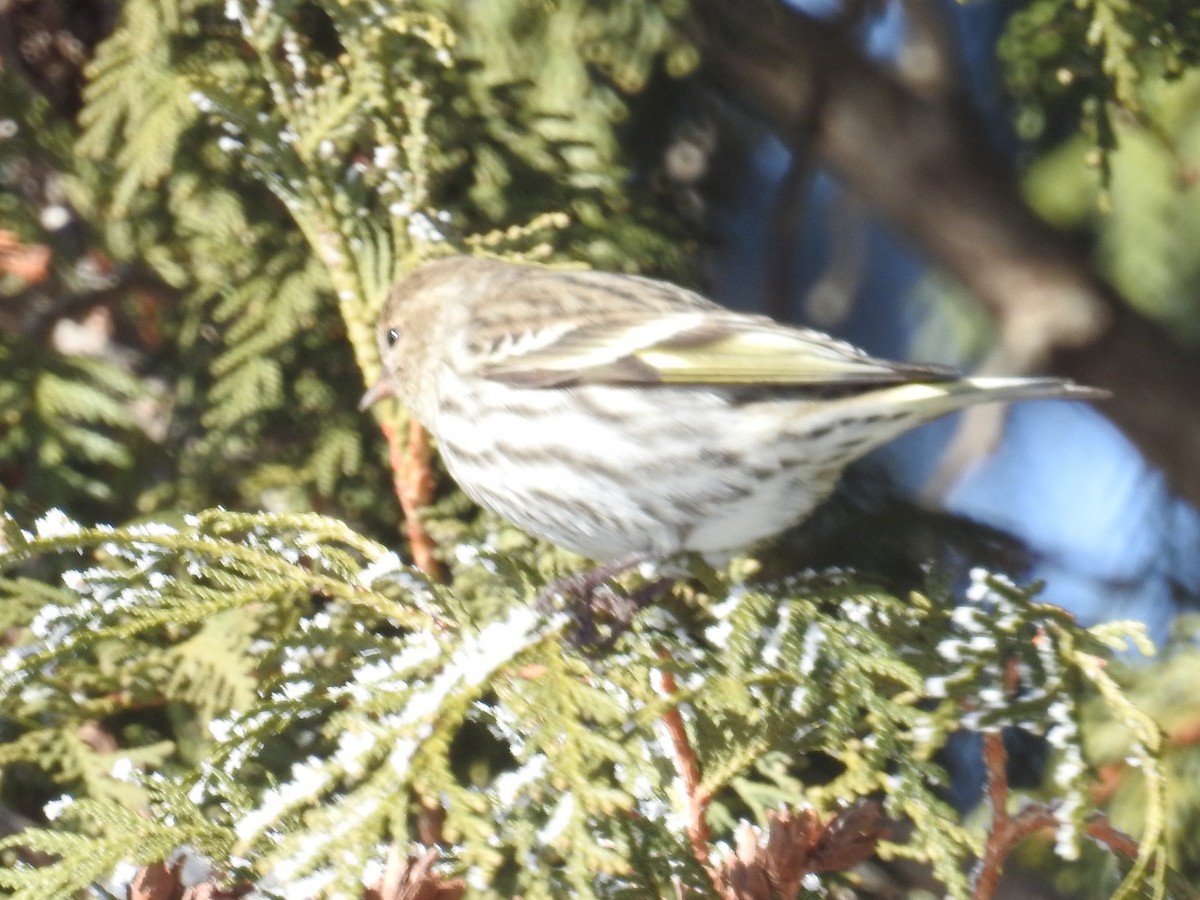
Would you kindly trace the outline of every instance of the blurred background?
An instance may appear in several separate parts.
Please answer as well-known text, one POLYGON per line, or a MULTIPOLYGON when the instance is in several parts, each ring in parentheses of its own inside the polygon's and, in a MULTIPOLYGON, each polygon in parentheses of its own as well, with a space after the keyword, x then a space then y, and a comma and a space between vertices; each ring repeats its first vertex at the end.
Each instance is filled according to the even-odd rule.
MULTIPOLYGON (((1124 618, 1143 622, 1175 678, 1195 664, 1195 612, 1200 595, 1200 498, 1191 482, 1199 395, 1200 247, 1192 219, 1200 210, 1200 76, 1143 62, 1137 109, 1114 107, 1101 123, 1074 92, 1087 79, 1107 79, 1103 64, 1061 66, 1086 44, 1067 5, 1001 0, 864 4, 851 12, 843 4, 792 0, 800 15, 783 27, 714 12, 716 54, 699 83, 685 90, 661 166, 681 208, 700 216, 712 237, 705 259, 716 299, 833 333, 880 356, 935 362, 996 374, 1061 372, 1114 391, 1114 402, 1092 405, 1057 401, 981 410, 932 424, 885 447, 858 469, 823 518, 836 518, 838 502, 860 509, 840 525, 853 539, 882 496, 903 497, 951 516, 932 526, 940 539, 916 543, 920 554, 952 545, 956 533, 970 548, 958 564, 981 563, 988 527, 1017 539, 1021 550, 1004 562, 1024 579, 1045 582, 1044 597, 1088 623, 1124 618), (1087 317, 1088 305, 1144 316, 1155 332, 1140 354, 1109 346, 1095 352, 1118 357, 1099 367, 1057 354, 1055 318, 1087 317), (800 97, 820 78, 856 80, 874 76, 903 84, 903 90, 825 85, 825 98, 800 97), (870 74, 829 57, 844 52, 846 16, 853 16, 850 43, 875 65, 870 74), (1162 418, 1157 426, 1131 428, 1127 404, 1162 418), (1144 368, 1159 368, 1173 402, 1140 377, 1144 368), (879 115, 876 126, 851 128, 839 115, 879 115), (962 228, 960 242, 935 234, 962 228), (1034 216, 1054 225, 1055 233, 1042 232, 1034 216), (1041 246, 1022 247, 1022 231, 1041 246)), ((1139 671, 1181 747, 1195 740, 1197 693, 1163 674, 1162 662, 1139 671)), ((977 740, 963 735, 948 750, 955 804, 966 812, 979 800, 983 776, 977 740)), ((1036 776, 1043 749, 1014 740, 1013 752, 1036 776)), ((905 541, 930 522, 902 512, 905 541)), ((898 527, 887 512, 867 527, 878 536, 898 527)), ((864 563, 842 540, 830 553, 864 563)))
MULTIPOLYGON (((1053 341, 1053 311, 1029 333, 1008 322, 1011 306, 1046 303, 1042 293, 1057 290, 1106 297, 1096 303, 1127 303, 1163 326, 1156 337, 1170 349, 1196 350, 1200 255, 1189 218, 1196 214, 1200 80, 1157 73, 1138 115, 1115 115, 1111 147, 1097 155, 1081 111, 1065 96, 1034 94, 1030 71, 1046 44, 1061 44, 1068 36, 1044 29, 1050 4, 1004 2, 867 4, 855 28, 866 54, 911 88, 913 122, 887 121, 848 140, 883 139, 860 159, 826 141, 764 127, 734 129, 735 113, 710 96, 708 110, 684 122, 675 155, 690 160, 705 142, 716 155, 725 185, 704 206, 716 243, 707 256, 716 296, 727 305, 752 308, 836 334, 880 356, 947 363, 964 370, 1006 374, 1045 372, 1053 363, 1041 341, 1053 341), (1113 290, 1095 286, 1084 271, 1062 285, 1043 258, 989 290, 997 293, 982 310, 967 288, 988 267, 1028 266, 1035 253, 1000 261, 1013 237, 996 233, 1031 226, 1012 210, 954 211, 950 220, 935 221, 947 206, 986 205, 996 199, 983 184, 961 186, 962 168, 982 182, 993 168, 1022 175, 1010 189, 1065 233, 1048 237, 1075 266, 1090 265, 1113 290), (897 195, 872 202, 858 187, 864 176, 837 168, 866 162, 909 182, 867 189, 897 195), (924 139, 972 156, 917 172, 925 148, 903 146, 924 139), (885 208, 894 202, 928 207, 928 224, 900 221, 885 208), (924 237, 925 229, 968 227, 963 247, 924 237), (722 126, 731 130, 729 157, 720 158, 722 126), (950 134, 956 126, 971 131, 972 142, 950 134)), ((1194 608, 1200 586, 1200 522, 1193 494, 1181 496, 1170 472, 1110 420, 1110 404, 1043 402, 940 421, 890 445, 875 458, 894 490, 1017 537, 1031 551, 1028 577, 1048 582, 1047 597, 1090 623, 1116 618, 1139 619, 1161 643, 1180 613, 1194 608)), ((1147 403, 1135 373, 1114 371, 1115 406, 1147 403)), ((823 23, 847 14, 839 4, 794 2, 793 7, 823 23)), ((744 74, 745 62, 732 50, 717 81, 728 86, 744 74)), ((1164 404, 1161 440, 1189 442, 1184 426, 1172 437, 1174 410, 1164 404)), ((1195 368, 1177 371, 1180 392, 1196 397, 1195 368)), ((1053 75, 1065 92, 1081 73, 1061 68, 1053 75)), ((778 79, 797 84, 811 60, 778 79)), ((770 104, 768 87, 750 101, 770 104)))
POLYGON ((1102 73, 1053 67, 1071 36, 1067 21, 1046 30, 1051 4, 1001 2, 864 4, 857 11, 851 40, 844 46, 846 9, 839 4, 797 2, 790 45, 777 31, 768 39, 744 18, 712 16, 722 34, 705 78, 671 97, 677 111, 660 169, 680 205, 711 230, 705 260, 715 296, 727 305, 758 310, 836 334, 878 355, 947 363, 971 371, 1008 374, 1060 371, 1084 379, 1094 372, 1119 398, 1094 409, 1078 403, 1042 402, 935 424, 891 445, 876 457, 895 490, 1021 538, 1033 554, 1029 576, 1049 582, 1051 598, 1089 621, 1128 617, 1142 620, 1160 642, 1200 589, 1200 523, 1188 479, 1194 436, 1169 403, 1147 398, 1139 367, 1153 367, 1194 405, 1197 256, 1188 221, 1195 207, 1197 81, 1161 71, 1141 84, 1143 109, 1112 112, 1108 145, 1097 147, 1096 127, 1070 93, 1074 83, 1102 73), (1108 359, 1106 372, 1062 355, 1076 338, 1054 332, 1120 304, 1152 320, 1163 357, 1108 359), (829 61, 850 44, 863 50, 871 76, 887 83, 861 90, 836 84, 863 79, 863 71, 829 61), (837 115, 872 114, 872 104, 892 104, 877 124, 839 135, 837 115), (1159 427, 1131 426, 1126 406, 1152 405, 1165 419, 1159 427), (834 83, 825 100, 803 98, 818 76, 834 83), (1175 458, 1161 444, 1177 443, 1189 449, 1175 458), (1060 229, 1047 234, 1034 212, 1060 229), (763 45, 778 55, 762 65, 763 45), (957 240, 931 233, 960 230, 957 240))

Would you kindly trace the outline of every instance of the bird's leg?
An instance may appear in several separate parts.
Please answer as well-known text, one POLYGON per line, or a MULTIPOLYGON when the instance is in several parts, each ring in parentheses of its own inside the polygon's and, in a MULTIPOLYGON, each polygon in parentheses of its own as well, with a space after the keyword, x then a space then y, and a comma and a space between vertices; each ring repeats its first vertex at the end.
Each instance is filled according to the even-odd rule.
POLYGON ((637 612, 663 595, 673 582, 669 578, 658 579, 628 594, 622 594, 612 589, 607 583, 611 579, 653 558, 650 554, 639 553, 556 580, 545 587, 534 600, 540 609, 550 613, 555 607, 555 597, 563 598, 565 610, 574 622, 572 638, 579 645, 606 647, 611 645, 629 626, 637 612), (597 623, 598 613, 610 624, 608 636, 602 640, 597 623))
MULTIPOLYGON (((607 648, 630 626, 635 615, 641 610, 651 605, 665 595, 675 582, 672 578, 660 577, 626 594, 617 592, 607 585, 600 585, 592 596, 590 604, 591 612, 603 614, 610 624, 608 638, 601 642, 601 648, 607 648)), ((594 618, 590 624, 594 632, 595 624, 594 618)))

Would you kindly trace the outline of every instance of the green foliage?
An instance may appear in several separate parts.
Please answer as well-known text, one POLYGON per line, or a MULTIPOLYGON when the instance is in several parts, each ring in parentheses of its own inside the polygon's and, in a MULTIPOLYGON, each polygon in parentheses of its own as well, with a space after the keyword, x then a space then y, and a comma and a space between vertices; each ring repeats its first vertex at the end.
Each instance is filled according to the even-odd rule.
POLYGON ((9 470, 19 482, 18 502, 13 506, 29 506, 33 497, 79 497, 103 503, 114 499, 114 486, 132 474, 140 432, 130 408, 135 401, 148 397, 147 386, 120 367, 102 359, 52 354, 16 337, 0 334, 0 368, 12 374, 0 382, 0 473, 9 470))
POLYGON ((1040 159, 1029 171, 1025 187, 1032 203, 1049 220, 1064 227, 1093 230, 1097 234, 1096 265, 1130 303, 1147 314, 1163 321, 1180 339, 1196 345, 1200 340, 1200 289, 1200 250, 1190 236, 1200 224, 1200 192, 1195 189, 1195 160, 1200 157, 1200 73, 1192 72, 1174 81, 1149 81, 1142 88, 1144 115, 1122 119, 1113 125, 1117 146, 1109 155, 1109 181, 1105 186, 1088 159, 1088 138, 1076 136, 1040 159))
MULTIPOLYGON (((319 507, 365 523, 381 534, 396 534, 396 507, 374 488, 389 481, 378 432, 353 408, 363 386, 379 373, 372 331, 376 310, 399 272, 421 258, 464 245, 485 252, 550 256, 550 238, 563 257, 618 269, 651 270, 686 278, 686 243, 667 230, 668 221, 628 191, 627 170, 614 134, 630 97, 664 56, 676 68, 686 64, 686 48, 670 33, 668 11, 633 0, 605 4, 419 3, 389 9, 365 0, 331 4, 137 0, 122 5, 121 24, 94 54, 73 154, 67 128, 3 72, 0 91, 16 95, 17 135, 0 143, 0 178, 55 159, 62 169, 55 180, 101 244, 88 264, 117 265, 116 287, 97 300, 115 312, 122 339, 135 344, 79 402, 98 411, 89 419, 73 416, 60 483, 29 486, 24 468, 46 429, 66 434, 62 415, 56 424, 19 407, 36 372, 22 355, 0 380, 8 433, 0 460, 13 505, 31 512, 57 505, 105 522, 151 511, 220 505, 300 511, 319 507), (168 400, 150 421, 130 426, 133 405, 147 393, 168 400), (118 369, 141 390, 114 395, 118 369), (135 458, 112 444, 148 443, 135 458), (113 437, 117 417, 127 433, 113 437)), ((77 260, 57 252, 47 294, 77 280, 77 260)), ((30 356, 55 343, 48 330, 31 334, 30 356)), ((45 239, 26 203, 24 238, 45 239)))
MULTIPOLYGON (((1162 772, 1173 789, 1167 794, 1166 821, 1171 833, 1172 867, 1196 882, 1200 877, 1200 848, 1194 839, 1200 827, 1195 790, 1200 763, 1200 703, 1193 688, 1200 666, 1200 653, 1196 641, 1199 624, 1194 615, 1183 617, 1153 666, 1122 665, 1113 676, 1140 709, 1155 720, 1166 734, 1162 772)), ((1144 828, 1149 812, 1142 803, 1147 781, 1156 774, 1143 772, 1136 754, 1144 738, 1144 729, 1133 727, 1124 717, 1116 716, 1101 704, 1093 702, 1085 711, 1088 754, 1106 769, 1108 787, 1114 791, 1111 807, 1115 823, 1134 832, 1144 828)))
MULTIPOLYGON (((916 825, 909 839, 881 845, 883 855, 928 861, 951 895, 967 896, 965 864, 981 850, 982 835, 959 824, 934 791, 941 772, 929 758, 955 727, 1042 729, 1060 756, 1051 769, 1049 791, 1062 800, 1058 853, 1078 855, 1089 779, 1079 740, 1079 699, 1089 693, 1138 737, 1138 765, 1158 786, 1149 792, 1143 852, 1127 886, 1158 883, 1162 866, 1163 792, 1156 733, 1103 672, 1107 629, 1089 633, 1009 584, 978 574, 971 607, 871 593, 840 577, 757 586, 720 580, 684 604, 649 611, 609 654, 589 655, 563 644, 566 617, 540 613, 496 558, 464 555, 457 568, 481 595, 509 598, 486 617, 470 597, 432 585, 383 547, 324 517, 209 513, 179 523, 85 530, 61 515, 47 516, 29 534, 8 520, 0 569, 12 573, 51 555, 84 562, 64 575, 54 603, 30 581, 13 576, 0 587, 28 613, 21 641, 0 662, 0 714, 26 731, 5 747, 5 762, 25 761, 95 803, 22 844, 69 854, 96 853, 112 864, 117 847, 137 840, 136 863, 161 858, 170 843, 209 847, 221 864, 236 853, 242 874, 319 896, 352 895, 393 842, 407 846, 423 806, 440 805, 450 857, 471 882, 508 894, 603 893, 606 880, 643 894, 661 888, 667 870, 703 891, 702 875, 689 868, 676 759, 658 733, 662 713, 682 707, 717 821, 732 822, 803 798, 830 811, 857 798, 881 796, 888 814, 916 825), (192 745, 166 752, 160 736, 127 736, 128 746, 88 767, 63 761, 81 755, 73 734, 87 721, 120 721, 122 710, 147 706, 189 706, 205 730, 166 736, 192 745), (158 827, 114 808, 143 809, 148 796, 158 827), (155 790, 163 773, 188 793, 155 790), (672 672, 681 688, 662 692, 661 672, 672 672), (112 791, 116 771, 140 791, 112 791), (834 773, 811 767, 820 758, 834 762, 834 773), (58 834, 87 822, 78 840, 58 834), (42 604, 19 601, 32 588, 42 604)), ((100 869, 59 867, 34 875, 19 869, 2 876, 32 899, 46 885, 84 887, 100 869)), ((525 570, 529 593, 541 587, 542 575, 525 570)))
POLYGON ((1196 161, 1200 156, 1200 10, 1194 4, 1174 2, 1128 3, 1121 1, 1034 0, 1014 16, 1000 45, 1019 135, 1046 150, 1029 169, 1025 192, 1036 210, 1056 225, 1096 235, 1095 266, 1135 308, 1163 322, 1180 340, 1196 346, 1200 339, 1200 253, 1190 236, 1200 222, 1196 161))
POLYGON ((1182 76, 1200 64, 1200 14, 1192 4, 1175 0, 1135 3, 1119 0, 1035 0, 1013 15, 999 47, 1009 88, 1016 105, 1018 131, 1025 140, 1057 139, 1051 124, 1078 118, 1097 152, 1090 159, 1107 173, 1107 154, 1117 146, 1116 122, 1123 117, 1141 118, 1145 114, 1146 87, 1182 76))
POLYGON ((162 805, 168 805, 175 819, 149 818, 114 802, 88 799, 78 800, 61 812, 64 825, 70 824, 81 830, 36 830, 0 840, 0 851, 21 847, 62 858, 43 867, 13 867, 0 869, 0 885, 12 892, 11 897, 44 898, 69 896, 82 885, 103 881, 116 867, 134 862, 151 862, 167 858, 186 841, 198 850, 216 855, 225 848, 225 835, 204 820, 200 812, 175 791, 158 786, 151 792, 162 805))
MULTIPOLYGON (((93 357, 62 351, 48 326, 5 332, 0 343, 0 472, 5 508, 28 520, 55 506, 28 534, 6 517, 0 543, 0 799, 45 820, 0 844, 4 854, 35 850, 62 858, 40 868, 18 861, 0 870, 0 886, 28 900, 67 895, 127 864, 148 864, 190 845, 224 872, 282 896, 358 896, 393 849, 404 855, 439 808, 447 867, 491 894, 643 896, 712 888, 690 845, 677 758, 662 734, 662 715, 679 706, 711 801, 707 816, 720 841, 779 806, 812 803, 827 813, 869 796, 914 830, 881 846, 882 855, 927 862, 954 897, 967 893, 966 867, 985 839, 940 801, 935 753, 950 732, 1018 726, 1047 733, 1058 757, 1044 792, 1063 802, 1056 852, 1077 852, 1090 776, 1080 745, 1081 710, 1101 710, 1136 740, 1119 752, 1137 762, 1147 816, 1128 821, 1143 845, 1124 886, 1162 895, 1163 786, 1155 731, 1103 672, 1100 639, 1006 583, 978 578, 972 608, 952 613, 944 596, 896 598, 841 577, 756 585, 719 577, 640 617, 610 653, 590 654, 565 642, 566 617, 541 615, 530 599, 571 562, 484 516, 470 521, 461 494, 443 495, 429 523, 449 557, 454 589, 432 585, 384 545, 397 541, 397 514, 378 430, 353 408, 363 385, 379 372, 370 325, 390 283, 414 261, 457 248, 689 278, 686 240, 632 190, 616 132, 653 67, 686 68, 691 52, 669 28, 674 2, 448 2, 127 0, 119 27, 94 57, 78 133, 0 70, 0 99, 20 130, 0 145, 0 212, 22 237, 56 247, 48 285, 0 285, 32 310, 48 296, 78 291, 112 313, 119 336, 93 357), (56 181, 98 242, 80 256, 62 250, 16 188, 34 156, 60 168, 56 181), (180 513, 219 505, 277 513, 180 513), (112 276, 99 290, 79 273, 90 266, 112 276)), ((1090 91, 1131 97, 1120 14, 1106 32, 1090 91)), ((1032 60, 1040 73, 1062 46, 1032 60)))
POLYGON ((935 791, 942 772, 930 759, 952 730, 1017 726, 1043 732, 1057 753, 1046 789, 1060 801, 1057 849, 1066 858, 1079 852, 1090 778, 1080 742, 1081 703, 1088 695, 1139 737, 1130 751, 1151 783, 1140 856, 1122 888, 1162 895, 1164 791, 1156 732, 1103 671, 1114 626, 1089 632, 1007 583, 976 572, 971 604, 955 610, 939 600, 871 593, 840 575, 757 586, 720 578, 638 618, 610 652, 592 655, 564 643, 569 618, 541 612, 531 598, 545 576, 508 558, 459 553, 457 583, 475 586, 465 595, 431 584, 383 546, 328 518, 211 512, 176 522, 90 530, 54 513, 26 532, 6 520, 2 605, 27 611, 20 639, 0 661, 0 716, 21 734, 5 746, 3 759, 39 769, 74 798, 54 826, 7 842, 63 855, 49 870, 5 870, 0 879, 26 899, 87 885, 119 859, 146 863, 185 843, 282 896, 357 896, 393 844, 404 848, 417 836, 422 810, 440 806, 448 863, 486 893, 534 896, 658 893, 675 877, 703 894, 711 889, 689 852, 677 756, 661 733, 663 713, 679 706, 712 804, 711 820, 727 837, 741 818, 801 800, 831 812, 859 798, 880 797, 889 816, 914 823, 912 835, 880 844, 881 855, 928 862, 950 896, 969 896, 965 872, 985 837, 957 820, 935 791), (77 730, 93 720, 118 731, 121 748, 86 766, 63 761, 79 756, 77 730), (175 708, 162 733, 119 732, 126 710, 175 708), (17 574, 57 558, 70 566, 54 590, 17 574), (679 689, 663 690, 663 672, 671 673, 679 689))

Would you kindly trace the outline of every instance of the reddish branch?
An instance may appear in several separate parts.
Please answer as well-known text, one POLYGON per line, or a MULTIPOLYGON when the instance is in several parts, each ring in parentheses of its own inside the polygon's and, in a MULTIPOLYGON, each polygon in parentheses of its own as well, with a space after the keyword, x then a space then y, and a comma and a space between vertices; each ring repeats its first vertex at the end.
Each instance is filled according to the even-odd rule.
POLYGON ((994 896, 1005 860, 1018 843, 1033 832, 1057 824, 1057 819, 1049 809, 1040 805, 1028 807, 1015 817, 1008 816, 1007 805, 1009 789, 1006 770, 1007 758, 1001 734, 996 731, 983 734, 983 757, 988 775, 986 788, 992 814, 992 820, 983 856, 973 874, 973 897, 977 900, 986 900, 994 896))
POLYGON ((866 57, 851 28, 842 23, 814 19, 783 3, 721 0, 693 0, 707 78, 761 114, 798 153, 809 154, 934 261, 957 277, 996 319, 1001 332, 1005 368, 1014 371, 1046 369, 1113 392, 1102 409, 1189 500, 1200 501, 1200 391, 1200 356, 1183 349, 1156 323, 1133 310, 1094 274, 1081 250, 1026 206, 1010 175, 991 159, 977 126, 956 94, 931 89, 899 68, 866 57))
MULTIPOLYGON (((1015 815, 1009 815, 1007 809, 1009 787, 1007 779, 1007 757, 1001 733, 989 732, 983 735, 983 757, 987 773, 987 794, 992 813, 992 821, 983 855, 973 874, 973 899, 988 900, 994 897, 1005 861, 1014 848, 1027 837, 1041 830, 1059 827, 1062 823, 1054 810, 1042 804, 1031 804, 1015 815)), ((1136 841, 1113 826, 1104 814, 1094 814, 1084 826, 1087 834, 1113 851, 1131 858, 1138 857, 1139 847, 1136 841)))
POLYGON ((1131 837, 1113 826, 1105 815, 1098 813, 1090 817, 1085 825, 1086 832, 1090 837, 1104 845, 1114 852, 1119 853, 1131 859, 1136 859, 1140 851, 1138 843, 1131 837))
POLYGON ((432 450, 427 432, 416 420, 410 418, 406 439, 403 443, 393 426, 386 422, 380 425, 388 444, 390 464, 394 475, 394 489, 405 517, 405 526, 414 561, 418 568, 437 581, 442 579, 441 569, 434 555, 435 544, 421 521, 420 512, 432 499, 435 486, 432 463, 432 450))
MULTIPOLYGON (((688 835, 694 856, 698 862, 716 882, 716 874, 709 862, 709 847, 710 833, 705 815, 712 795, 702 786, 699 763, 691 744, 679 706, 673 706, 662 718, 670 736, 676 770, 682 780, 689 810, 688 835)), ((661 674, 660 692, 666 696, 675 695, 678 689, 673 673, 664 670, 661 674)))

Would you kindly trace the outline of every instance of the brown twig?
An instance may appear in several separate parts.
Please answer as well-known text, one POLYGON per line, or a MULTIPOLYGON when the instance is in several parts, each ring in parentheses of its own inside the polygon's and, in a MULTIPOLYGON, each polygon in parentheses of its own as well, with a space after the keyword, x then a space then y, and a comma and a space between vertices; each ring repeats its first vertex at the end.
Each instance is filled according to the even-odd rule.
POLYGON ((1042 805, 1030 805, 1015 816, 1009 816, 1007 809, 1009 787, 1007 777, 1007 755, 1000 732, 988 732, 983 735, 983 757, 987 774, 986 790, 992 813, 992 821, 983 855, 972 875, 974 900, 988 900, 994 896, 1005 861, 1015 846, 1026 837, 1040 829, 1057 825, 1058 821, 1053 811, 1042 805))
MULTIPOLYGON (((1031 804, 1012 817, 1008 814, 1007 807, 1009 788, 1006 769, 1007 757, 1002 735, 997 731, 983 734, 983 757, 987 774, 986 790, 992 813, 992 821, 983 855, 972 875, 974 900, 990 900, 995 894, 1005 861, 1016 845, 1035 832, 1062 825, 1054 809, 1041 804, 1031 804)), ((1084 824, 1087 835, 1107 847, 1112 851, 1136 860, 1140 846, 1134 839, 1115 828, 1104 813, 1095 813, 1084 824)))
POLYGON ((1007 778, 1007 755, 1000 732, 988 732, 983 735, 983 758, 988 775, 986 788, 992 811, 992 833, 996 832, 1007 820, 1008 783, 1007 778))
POLYGON ((394 475, 394 489, 405 517, 405 527, 415 565, 434 580, 443 580, 441 568, 434 555, 436 545, 421 521, 420 512, 432 499, 435 484, 432 463, 432 450, 427 432, 416 420, 409 418, 406 440, 402 442, 392 422, 383 422, 380 426, 389 447, 389 461, 394 475))
POLYGON ((1085 827, 1087 834, 1095 840, 1103 844, 1115 853, 1119 853, 1132 859, 1136 859, 1140 851, 1139 843, 1131 837, 1113 826, 1106 815, 1102 813, 1097 813, 1088 818, 1085 827))
MULTIPOLYGON (((702 785, 699 763, 691 744, 679 706, 674 706, 663 715, 663 720, 671 739, 676 770, 683 783, 689 810, 688 836, 695 859, 707 873, 719 891, 718 873, 712 867, 709 860, 709 849, 710 832, 706 818, 707 809, 712 796, 702 785)), ((661 674, 659 693, 668 697, 677 693, 678 689, 673 673, 663 670, 661 674)))
POLYGON ((974 899, 981 900, 994 895, 1002 867, 1010 849, 1006 839, 1007 826, 1009 822, 1006 808, 1008 793, 1005 751, 1000 733, 990 732, 983 735, 983 757, 987 774, 986 791, 992 814, 992 820, 983 854, 972 876, 974 899))

